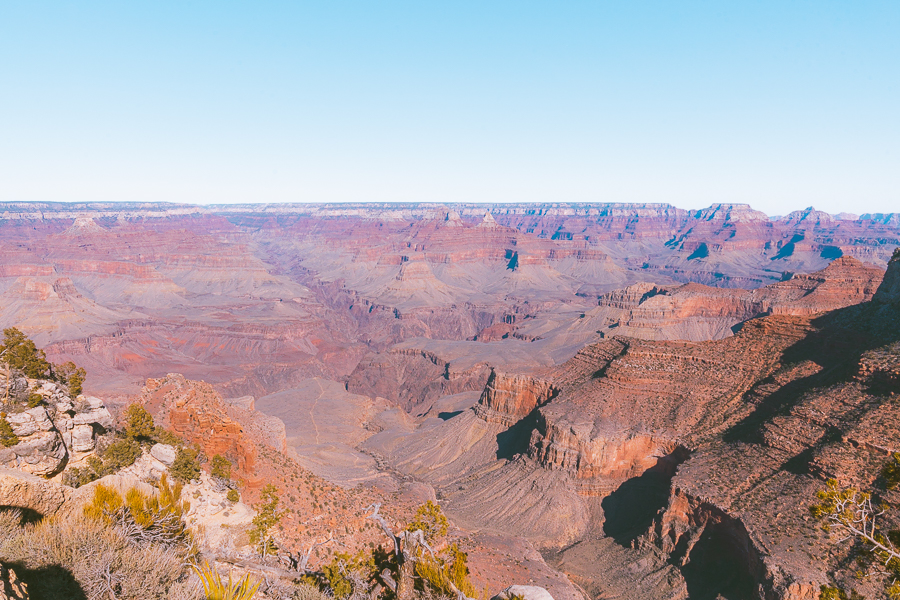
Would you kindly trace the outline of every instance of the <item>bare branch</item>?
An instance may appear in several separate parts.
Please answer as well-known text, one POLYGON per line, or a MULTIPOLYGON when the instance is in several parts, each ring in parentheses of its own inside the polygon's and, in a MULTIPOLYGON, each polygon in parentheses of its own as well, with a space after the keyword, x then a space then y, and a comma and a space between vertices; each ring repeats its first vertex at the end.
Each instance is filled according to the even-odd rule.
POLYGON ((395 535, 387 522, 379 512, 381 505, 380 503, 375 503, 366 508, 366 510, 372 509, 372 513, 366 516, 366 518, 376 521, 381 527, 384 532, 392 541, 394 545, 395 555, 399 557, 401 555, 400 538, 395 535))

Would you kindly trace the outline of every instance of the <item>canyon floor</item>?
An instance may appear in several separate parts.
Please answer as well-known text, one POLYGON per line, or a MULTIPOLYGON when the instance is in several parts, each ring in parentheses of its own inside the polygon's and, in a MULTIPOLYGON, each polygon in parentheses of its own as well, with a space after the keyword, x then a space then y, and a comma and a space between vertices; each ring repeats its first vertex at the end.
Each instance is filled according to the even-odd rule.
POLYGON ((176 431, 234 459, 254 490, 267 480, 298 492, 290 504, 304 542, 341 523, 349 544, 372 543, 374 534, 351 535, 367 502, 392 501, 401 515, 428 498, 438 498, 468 552, 475 580, 491 587, 528 582, 548 588, 557 600, 572 598, 816 598, 820 584, 837 582, 873 595, 876 583, 845 578, 849 558, 808 518, 807 507, 828 477, 868 488, 877 487, 880 464, 899 449, 900 333, 900 214, 837 218, 811 209, 772 219, 745 205, 719 205, 691 212, 664 205, 235 205, 231 206, 6 204, 0 218, 0 325, 25 330, 56 364, 71 359, 89 372, 85 388, 114 408, 139 399, 176 431), (316 488, 332 505, 331 517, 316 526, 305 523, 316 488))

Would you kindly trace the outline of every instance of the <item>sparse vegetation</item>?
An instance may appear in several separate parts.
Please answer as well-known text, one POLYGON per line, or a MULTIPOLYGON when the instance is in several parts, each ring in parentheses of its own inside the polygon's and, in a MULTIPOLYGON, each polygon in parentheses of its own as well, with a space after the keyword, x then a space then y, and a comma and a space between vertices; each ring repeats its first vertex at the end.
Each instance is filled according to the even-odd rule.
POLYGON ((143 442, 148 442, 153 440, 155 436, 156 428, 152 417, 144 407, 138 404, 130 404, 126 410, 124 415, 125 419, 125 436, 130 439, 143 442))
POLYGON ((169 472, 174 479, 181 483, 186 483, 192 480, 199 479, 201 472, 199 461, 200 450, 193 448, 188 448, 182 447, 178 449, 174 462, 169 468, 169 472))
POLYGON ((273 554, 277 551, 272 530, 278 525, 284 513, 278 510, 279 504, 278 490, 274 485, 268 484, 263 488, 261 502, 256 506, 257 514, 253 519, 253 528, 250 533, 250 540, 262 557, 273 554))
POLYGON ((183 521, 184 514, 189 510, 189 502, 181 500, 181 485, 170 486, 164 473, 159 484, 158 493, 154 495, 146 493, 136 488, 129 489, 123 498, 119 492, 100 483, 96 486, 94 496, 91 503, 85 505, 83 509, 85 516, 115 526, 127 536, 135 541, 174 545, 190 546, 190 536, 183 521))
POLYGON ((200 566, 191 566, 201 580, 207 600, 249 600, 254 597, 260 586, 260 582, 252 582, 249 573, 235 583, 230 573, 227 582, 223 581, 218 571, 207 562, 200 566))
POLYGON ((8 448, 14 446, 19 443, 19 438, 14 432, 10 424, 6 418, 6 413, 0 413, 0 446, 8 448))
MULTIPOLYGON (((877 505, 873 500, 871 494, 851 487, 842 488, 836 480, 832 479, 827 482, 827 488, 817 493, 818 502, 809 507, 811 515, 821 521, 823 529, 827 532, 835 531, 842 536, 841 543, 849 540, 862 545, 864 552, 859 558, 861 566, 873 562, 878 564, 881 572, 887 576, 885 591, 886 595, 893 600, 900 598, 900 550, 897 545, 900 540, 900 531, 883 531, 877 524, 877 518, 885 514, 886 507, 877 505)), ((844 590, 834 587, 823 586, 822 594, 831 594, 822 598, 855 599, 854 592, 848 597, 844 590)), ((861 569, 856 576, 862 577, 866 575, 861 569)), ((891 467, 891 462, 885 468, 891 467)))
POLYGON ((77 367, 73 362, 69 361, 55 368, 56 374, 60 381, 64 382, 68 387, 69 393, 72 397, 76 397, 82 393, 82 386, 86 377, 86 373, 85 369, 77 367))
POLYGON ((232 489, 227 492, 226 497, 227 500, 233 503, 236 503, 240 501, 240 496, 236 489, 232 489))
POLYGON ((8 363, 9 367, 20 371, 27 377, 34 379, 54 379, 51 368, 51 364, 47 361, 45 353, 36 347, 33 341, 16 327, 4 329, 4 341, 0 349, 3 354, 3 360, 8 363))
POLYGON ((217 454, 212 457, 210 464, 211 470, 211 476, 226 481, 231 479, 231 473, 232 465, 230 461, 224 457, 218 454, 217 454))
POLYGON ((33 392, 28 395, 26 402, 26 406, 29 408, 34 408, 44 403, 44 398, 40 393, 33 392))
POLYGON ((190 573, 184 566, 190 555, 190 550, 183 546, 170 546, 152 543, 136 543, 116 527, 77 512, 64 518, 52 518, 24 527, 12 520, 0 529, 0 560, 18 564, 39 574, 29 578, 27 582, 33 598, 85 598, 100 600, 109 598, 162 600, 177 597, 183 600, 201 600, 199 590, 195 593, 186 580, 190 573))
POLYGON ((900 484, 900 453, 894 453, 884 466, 882 469, 881 474, 884 480, 887 489, 892 489, 896 487, 900 484))

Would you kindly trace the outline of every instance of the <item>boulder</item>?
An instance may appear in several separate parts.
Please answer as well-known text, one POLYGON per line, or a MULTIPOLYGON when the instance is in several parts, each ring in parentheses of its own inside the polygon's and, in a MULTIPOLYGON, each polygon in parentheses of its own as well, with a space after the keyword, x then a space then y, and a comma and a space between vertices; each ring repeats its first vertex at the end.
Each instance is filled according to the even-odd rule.
POLYGON ((0 467, 0 506, 8 506, 31 510, 45 516, 55 514, 62 506, 74 489, 16 470, 0 467))
POLYGON ((23 413, 8 414, 6 418, 15 434, 21 438, 29 436, 37 432, 38 428, 37 424, 32 416, 28 413, 22 412, 23 413))
POLYGON ((173 446, 165 444, 157 443, 150 449, 150 455, 161 463, 167 466, 171 466, 176 458, 177 452, 173 446))
POLYGON ((537 586, 511 585, 491 598, 491 600, 510 600, 515 596, 521 597, 525 600, 553 600, 552 596, 545 588, 537 586))
POLYGON ((71 435, 71 450, 78 452, 86 452, 92 450, 95 445, 93 428, 89 425, 75 425, 72 430, 71 435))
POLYGON ((113 420, 111 415, 101 402, 99 407, 90 404, 88 409, 77 413, 74 417, 74 425, 84 425, 97 424, 101 426, 105 429, 111 429, 113 425, 113 420))
POLYGON ((67 456, 67 450, 59 433, 55 431, 35 433, 11 448, 15 456, 15 467, 27 473, 44 476, 50 476, 56 473, 64 466, 64 462, 67 456))

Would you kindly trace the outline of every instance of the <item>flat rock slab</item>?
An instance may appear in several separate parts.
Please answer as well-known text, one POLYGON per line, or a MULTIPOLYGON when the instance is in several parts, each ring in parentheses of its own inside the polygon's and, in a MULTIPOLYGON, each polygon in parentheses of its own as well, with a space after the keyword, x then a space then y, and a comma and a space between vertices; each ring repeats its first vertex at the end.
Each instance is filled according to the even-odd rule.
POLYGON ((16 507, 31 510, 45 516, 55 514, 75 490, 24 472, 0 467, 0 506, 16 507))

